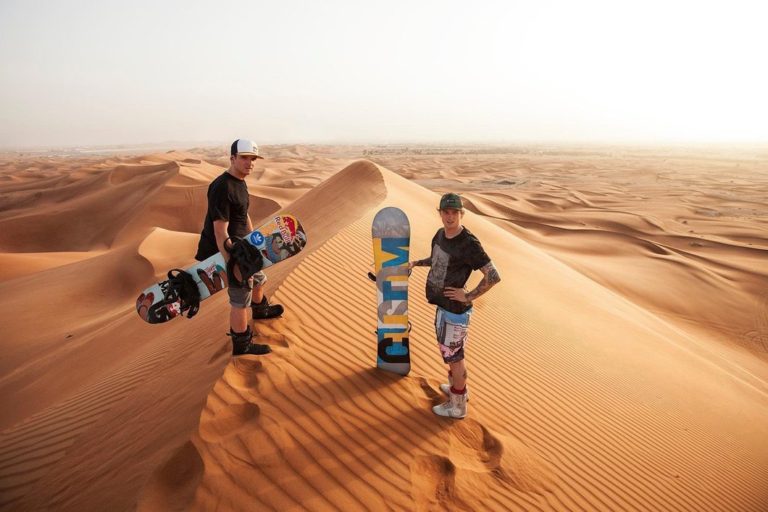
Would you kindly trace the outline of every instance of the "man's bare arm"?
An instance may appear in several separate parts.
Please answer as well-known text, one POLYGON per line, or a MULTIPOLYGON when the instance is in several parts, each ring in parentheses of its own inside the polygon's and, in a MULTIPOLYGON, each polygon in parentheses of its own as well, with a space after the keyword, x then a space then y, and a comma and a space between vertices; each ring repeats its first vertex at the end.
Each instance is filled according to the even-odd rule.
POLYGON ((500 275, 491 261, 480 269, 484 276, 482 280, 474 290, 467 292, 459 288, 445 287, 444 295, 450 299, 465 303, 471 302, 485 293, 501 280, 500 275))
POLYGON ((499 274, 492 261, 488 263, 480 269, 484 276, 476 288, 466 294, 467 301, 473 301, 489 290, 495 285, 500 282, 501 279, 499 274))
POLYGON ((229 258, 229 253, 225 249, 225 240, 229 237, 228 232, 228 221, 218 220, 213 221, 214 232, 218 249, 223 256, 226 262, 229 258))

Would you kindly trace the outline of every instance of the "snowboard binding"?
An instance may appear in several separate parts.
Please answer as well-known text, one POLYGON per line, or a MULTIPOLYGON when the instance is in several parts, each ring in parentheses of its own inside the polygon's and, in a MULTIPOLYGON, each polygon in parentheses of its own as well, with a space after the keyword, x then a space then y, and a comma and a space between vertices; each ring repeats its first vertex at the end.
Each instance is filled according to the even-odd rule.
POLYGON ((239 287, 243 287, 246 281, 263 268, 263 258, 259 250, 244 239, 239 237, 230 237, 225 242, 225 246, 230 255, 227 265, 227 275, 229 283, 239 287), (236 267, 241 277, 238 278, 235 272, 236 267), (227 247, 228 241, 232 241, 231 246, 227 247))
POLYGON ((180 301, 180 314, 183 316, 185 312, 188 319, 195 316, 199 310, 200 294, 197 284, 192 275, 185 271, 180 269, 173 269, 168 272, 169 282, 169 291, 164 300, 170 300, 174 302, 180 301))
MULTIPOLYGON (((168 280, 160 283, 164 299, 145 308, 142 317, 150 323, 161 323, 169 320, 173 317, 186 314, 187 318, 193 318, 199 310, 200 294, 197 284, 191 274, 181 269, 173 269, 168 272, 168 280)), ((138 299, 142 301, 148 297, 143 295, 138 299)))

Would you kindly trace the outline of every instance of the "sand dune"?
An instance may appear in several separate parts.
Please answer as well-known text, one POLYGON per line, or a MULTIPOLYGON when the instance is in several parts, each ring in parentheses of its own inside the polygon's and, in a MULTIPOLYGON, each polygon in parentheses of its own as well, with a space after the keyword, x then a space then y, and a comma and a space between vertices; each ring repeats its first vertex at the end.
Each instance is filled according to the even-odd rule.
POLYGON ((768 190, 764 160, 671 153, 557 151, 483 154, 474 147, 452 156, 366 151, 373 161, 351 159, 355 148, 269 147, 273 156, 249 180, 255 221, 281 209, 298 215, 310 237, 302 254, 268 270, 268 294, 287 307, 283 317, 254 325, 274 351, 269 357, 231 359, 225 331, 228 306, 224 293, 209 299, 196 317, 152 326, 139 320, 132 305, 138 292, 170 268, 191 263, 204 210, 207 184, 227 163, 210 150, 75 161, 6 158, 0 177, 1 326, 0 510, 598 510, 761 511, 768 502, 768 351, 766 211, 759 200, 768 190), (374 370, 375 290, 365 276, 371 265, 370 224, 381 206, 400 206, 412 220, 412 258, 428 256, 430 239, 440 224, 435 208, 440 192, 450 187, 462 190, 470 208, 463 222, 482 240, 504 280, 476 303, 469 350, 470 416, 461 422, 436 418, 429 408, 440 401, 444 370, 433 342, 432 308, 423 301, 426 269, 416 269, 411 277, 412 373, 404 378, 374 370))

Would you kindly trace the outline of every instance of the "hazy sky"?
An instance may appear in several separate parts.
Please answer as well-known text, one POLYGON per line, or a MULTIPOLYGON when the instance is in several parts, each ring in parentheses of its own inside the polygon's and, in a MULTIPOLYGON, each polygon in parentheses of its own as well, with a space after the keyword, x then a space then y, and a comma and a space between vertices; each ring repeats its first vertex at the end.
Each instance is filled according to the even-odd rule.
POLYGON ((553 141, 689 141, 768 142, 768 3, 764 1, 628 1, 558 0, 504 1, 292 1, 98 0, 86 1, 0 0, 0 147, 90 145, 176 141, 227 141, 243 136, 265 143, 454 141, 481 142, 553 141))

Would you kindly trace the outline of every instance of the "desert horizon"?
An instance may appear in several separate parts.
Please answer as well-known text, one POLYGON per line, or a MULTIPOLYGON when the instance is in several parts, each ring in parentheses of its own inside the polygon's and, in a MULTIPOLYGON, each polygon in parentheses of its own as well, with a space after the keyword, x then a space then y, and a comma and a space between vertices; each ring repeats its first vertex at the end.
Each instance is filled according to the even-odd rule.
POLYGON ((234 0, 229 2, 36 2, 0 1, 0 113, 0 511, 510 511, 767 512, 768 497, 768 100, 766 2, 568 2, 280 2, 234 0), (242 137, 235 178, 223 177, 239 235, 245 218, 257 228, 239 248, 252 268, 265 265, 266 284, 249 321, 222 290, 239 279, 220 255, 222 229, 208 217, 208 188, 230 165, 230 144, 242 137), (460 361, 449 378, 437 340, 460 342, 470 317, 466 388, 460 361), (458 313, 467 294, 475 298, 471 315, 444 313, 428 302, 427 295, 458 313), (462 229, 439 202, 450 191, 450 205, 463 204, 462 229), (409 220, 409 268, 404 271, 405 217, 409 220))
POLYGON ((169 147, 138 145, 0 152, 0 323, 3 327, 0 384, 3 414, 0 420, 0 510, 578 510, 765 511, 768 503, 768 212, 768 146, 640 146, 584 144, 401 144, 267 144, 247 182, 254 225, 280 211, 297 215, 308 234, 308 245, 296 256, 267 269, 267 296, 286 307, 281 318, 252 322, 258 341, 273 348, 270 355, 231 357, 226 292, 204 301, 197 316, 150 326, 136 314, 136 296, 172 268, 192 265, 206 206, 206 187, 229 166, 225 145, 169 147), (434 341, 433 308, 424 297, 426 269, 415 268, 410 278, 411 372, 405 378, 376 369, 376 294, 366 274, 371 268, 371 222, 378 209, 395 205, 408 215, 411 226, 410 260, 429 256, 431 237, 441 225, 436 209, 442 192, 461 193, 467 211, 462 223, 478 236, 503 280, 475 302, 467 359, 472 397, 466 419, 435 417, 430 408, 441 402, 445 369, 434 341))

